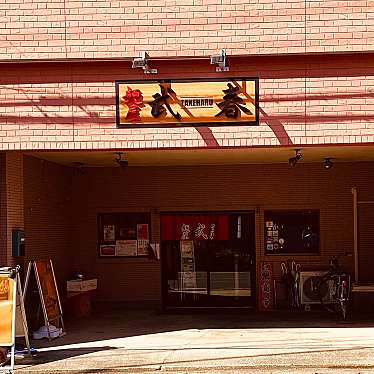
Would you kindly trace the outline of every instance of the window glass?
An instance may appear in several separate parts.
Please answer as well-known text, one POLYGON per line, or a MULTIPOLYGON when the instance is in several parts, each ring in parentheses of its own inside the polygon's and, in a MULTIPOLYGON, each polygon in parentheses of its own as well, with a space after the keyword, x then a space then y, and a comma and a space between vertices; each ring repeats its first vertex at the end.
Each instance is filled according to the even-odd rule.
POLYGON ((98 215, 98 222, 99 228, 98 232, 99 236, 98 241, 98 249, 100 257, 126 257, 149 256, 150 226, 150 215, 147 213, 104 213, 98 215))
POLYGON ((319 211, 315 210, 309 210, 307 211, 265 211, 264 219, 265 251, 266 254, 292 254, 319 253, 319 211))

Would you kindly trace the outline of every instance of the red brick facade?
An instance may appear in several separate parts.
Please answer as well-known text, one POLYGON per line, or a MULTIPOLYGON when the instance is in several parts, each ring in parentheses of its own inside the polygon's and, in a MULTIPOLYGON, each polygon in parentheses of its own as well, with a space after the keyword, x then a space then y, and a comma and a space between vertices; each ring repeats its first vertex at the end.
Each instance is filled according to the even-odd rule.
POLYGON ((26 254, 24 258, 25 264, 30 260, 41 259, 53 259, 57 280, 62 290, 65 290, 66 285, 65 281, 71 277, 73 269, 71 256, 75 252, 71 233, 72 229, 72 218, 73 214, 71 201, 72 191, 72 183, 73 175, 72 171, 68 168, 38 159, 25 157, 23 169, 24 171, 24 213, 26 241, 26 254))
MULTIPOLYGON (((319 209, 321 213, 321 251, 319 255, 298 257, 309 268, 323 266, 331 255, 353 254, 353 213, 351 188, 357 186, 361 199, 372 201, 373 157, 369 154, 358 156, 360 145, 374 145, 374 51, 374 2, 370 0, 343 1, 257 0, 244 3, 240 0, 185 0, 181 6, 176 1, 109 1, 105 2, 15 0, 11 3, 3 2, 0 12, 0 152, 1 179, 0 184, 0 263, 12 264, 38 258, 53 258, 61 287, 74 270, 82 270, 99 277, 99 299, 140 301, 160 299, 160 263, 144 259, 105 260, 97 258, 97 212, 151 211, 153 240, 159 240, 159 213, 163 211, 256 210, 256 259, 273 262, 276 276, 284 256, 273 257, 264 255, 263 221, 265 209, 319 209), (116 125, 115 80, 214 78, 218 77, 259 77, 259 126, 240 126, 118 129, 116 125), (91 168, 81 175, 74 168, 43 161, 44 154, 37 154, 41 159, 30 157, 30 152, 74 150, 79 162, 79 151, 143 151, 221 149, 242 149, 249 153, 254 148, 289 150, 292 157, 294 148, 322 147, 319 162, 332 144, 346 150, 346 158, 326 174, 320 163, 305 163, 294 169, 288 168, 286 157, 283 164, 204 165, 204 160, 197 166, 188 165, 131 167, 123 174, 119 168, 91 168), (26 233, 26 258, 14 260, 11 255, 11 230, 15 228, 24 228, 26 233), (141 69, 132 69, 132 59, 142 51, 150 53, 150 66, 158 69, 158 75, 145 75, 141 69), (217 52, 226 47, 230 71, 218 73, 210 62, 210 55, 217 52)), ((361 207, 360 264, 364 280, 373 280, 371 265, 372 212, 361 207)), ((345 265, 353 272, 353 256, 344 256, 345 265)), ((64 164, 62 155, 56 162, 64 164)))
POLYGON ((358 0, 345 2, 330 0, 326 1, 306 0, 255 0, 248 2, 237 0, 186 0, 182 2, 161 0, 143 1, 109 1, 105 2, 93 1, 31 0, 25 1, 15 0, 10 3, 2 2, 0 23, 1 37, 0 59, 9 60, 71 58, 114 58, 133 57, 139 51, 145 50, 156 56, 199 56, 216 52, 219 48, 226 48, 230 55, 284 53, 297 53, 363 51, 369 50, 374 40, 373 18, 374 16, 372 0, 358 0))
POLYGON ((208 58, 204 60, 162 61, 154 62, 160 71, 156 78, 238 76, 259 77, 260 95, 260 126, 234 126, 213 128, 207 133, 195 128, 153 129, 116 129, 114 80, 148 79, 139 69, 131 69, 131 62, 41 63, 19 64, 5 64, 0 81, 2 88, 0 95, 0 133, 2 150, 59 149, 141 149, 158 148, 281 146, 374 143, 374 116, 372 99, 373 75, 373 54, 361 55, 358 60, 353 54, 337 54, 337 55, 231 58, 231 72, 216 74, 208 58))

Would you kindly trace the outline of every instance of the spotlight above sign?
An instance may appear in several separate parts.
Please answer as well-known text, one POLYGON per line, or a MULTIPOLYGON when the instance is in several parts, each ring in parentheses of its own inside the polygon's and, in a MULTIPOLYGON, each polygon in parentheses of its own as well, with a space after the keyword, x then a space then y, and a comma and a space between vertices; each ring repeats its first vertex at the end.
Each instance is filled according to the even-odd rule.
POLYGON ((149 57, 149 56, 147 52, 141 52, 140 56, 139 57, 135 57, 132 62, 132 68, 139 68, 143 69, 144 74, 157 74, 158 72, 158 70, 154 68, 149 68, 149 63, 148 65, 149 57))
POLYGON ((215 78, 211 79, 169 80, 125 81, 116 81, 116 111, 117 127, 122 128, 151 127, 211 126, 221 126, 258 125, 259 119, 259 85, 258 78, 215 78))
POLYGON ((211 64, 216 64, 216 72, 226 72, 230 70, 228 65, 227 63, 227 59, 226 50, 222 48, 219 54, 214 54, 212 55, 210 60, 211 64))

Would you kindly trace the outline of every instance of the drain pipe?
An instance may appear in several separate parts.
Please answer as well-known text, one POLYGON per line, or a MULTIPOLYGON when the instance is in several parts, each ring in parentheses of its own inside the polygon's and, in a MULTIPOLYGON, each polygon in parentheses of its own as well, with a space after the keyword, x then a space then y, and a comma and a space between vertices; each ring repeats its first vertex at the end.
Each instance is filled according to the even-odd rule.
POLYGON ((356 285, 358 282, 359 275, 358 258, 358 214, 357 210, 358 206, 357 195, 357 189, 356 187, 352 187, 353 201, 353 235, 354 257, 354 278, 356 285))

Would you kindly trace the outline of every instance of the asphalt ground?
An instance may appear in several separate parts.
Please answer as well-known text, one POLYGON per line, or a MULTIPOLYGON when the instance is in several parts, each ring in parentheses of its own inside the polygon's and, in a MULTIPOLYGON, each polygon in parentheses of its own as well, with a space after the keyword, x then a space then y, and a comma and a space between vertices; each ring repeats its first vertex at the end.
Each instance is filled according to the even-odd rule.
POLYGON ((212 311, 163 314, 150 310, 129 309, 125 307, 98 311, 90 318, 66 321, 67 334, 52 341, 42 340, 32 341, 32 346, 38 349, 38 354, 31 358, 16 359, 16 374, 56 373, 65 374, 86 373, 256 373, 328 374, 333 373, 374 373, 374 313, 346 322, 339 321, 336 317, 327 313, 315 312, 291 311, 257 313, 252 311, 220 312, 212 311))

